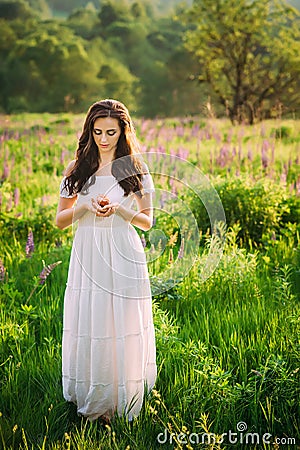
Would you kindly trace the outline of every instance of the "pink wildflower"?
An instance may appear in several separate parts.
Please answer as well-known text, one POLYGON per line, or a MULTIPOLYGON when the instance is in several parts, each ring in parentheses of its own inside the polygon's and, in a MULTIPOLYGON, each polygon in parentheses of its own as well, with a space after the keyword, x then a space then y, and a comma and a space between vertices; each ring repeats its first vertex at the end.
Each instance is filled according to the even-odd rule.
POLYGON ((31 229, 28 234, 28 236, 25 250, 26 254, 26 257, 31 257, 34 250, 34 244, 33 233, 31 229))

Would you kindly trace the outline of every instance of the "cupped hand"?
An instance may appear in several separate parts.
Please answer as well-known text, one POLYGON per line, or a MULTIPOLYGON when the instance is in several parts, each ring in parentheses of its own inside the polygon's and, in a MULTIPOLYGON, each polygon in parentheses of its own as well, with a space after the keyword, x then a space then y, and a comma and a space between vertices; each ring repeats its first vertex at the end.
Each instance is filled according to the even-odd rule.
POLYGON ((102 207, 99 205, 97 201, 93 198, 91 200, 91 205, 89 209, 92 212, 98 217, 108 217, 115 213, 119 206, 119 204, 117 203, 109 203, 109 204, 102 207))

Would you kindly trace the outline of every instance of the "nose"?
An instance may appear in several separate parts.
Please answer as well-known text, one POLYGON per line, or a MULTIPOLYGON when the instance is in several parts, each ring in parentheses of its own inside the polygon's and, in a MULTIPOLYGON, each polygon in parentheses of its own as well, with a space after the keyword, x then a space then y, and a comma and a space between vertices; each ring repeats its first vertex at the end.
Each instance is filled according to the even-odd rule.
POLYGON ((106 141, 107 143, 107 137, 105 133, 102 133, 101 138, 101 142, 105 143, 106 141))

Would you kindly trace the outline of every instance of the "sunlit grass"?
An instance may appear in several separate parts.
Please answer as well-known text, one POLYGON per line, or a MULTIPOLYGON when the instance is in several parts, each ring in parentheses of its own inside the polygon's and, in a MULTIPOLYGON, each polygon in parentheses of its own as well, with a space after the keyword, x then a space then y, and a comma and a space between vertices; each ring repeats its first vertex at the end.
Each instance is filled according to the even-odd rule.
MULTIPOLYGON (((122 418, 116 418, 109 429, 77 417, 75 406, 66 403, 62 397, 61 376, 61 350, 63 299, 72 239, 72 229, 60 231, 53 225, 62 170, 73 156, 83 116, 59 115, 20 115, 1 119, 0 127, 6 130, 0 146, 0 176, 2 169, 1 244, 0 257, 5 271, 0 286, 0 444, 5 449, 120 449, 135 450, 189 448, 177 438, 180 433, 210 433, 220 434, 236 430, 237 423, 242 421, 254 432, 280 437, 294 437, 299 444, 299 323, 300 263, 299 224, 281 220, 277 234, 265 233, 260 243, 239 239, 240 227, 238 223, 228 229, 222 258, 211 276, 203 282, 201 276, 211 240, 209 230, 201 230, 199 255, 184 278, 153 298, 153 309, 156 332, 158 377, 154 392, 145 401, 140 415, 131 426, 122 418), (62 261, 51 273, 43 285, 38 285, 42 266, 62 261), (33 229, 34 251, 30 257, 26 256, 25 247, 29 229, 33 229), (166 429, 174 438, 161 445, 156 437, 166 429), (20 189, 20 199, 15 205, 13 197, 16 186, 20 189)), ((211 180, 239 177, 238 169, 249 177, 249 185, 268 176, 277 186, 278 198, 296 198, 289 217, 297 217, 298 162, 300 124, 292 121, 270 121, 250 127, 243 126, 232 128, 227 120, 207 120, 193 118, 193 124, 190 120, 140 121, 136 123, 145 151, 162 145, 167 152, 187 150, 186 158, 210 175, 211 180), (227 155, 222 163, 216 160, 225 141, 231 150, 241 145, 242 158, 236 153, 232 159, 227 155), (270 159, 274 145, 274 160, 269 159, 263 168, 261 149, 266 138, 270 144, 267 155, 270 159), (272 129, 283 129, 283 125, 291 129, 285 140, 271 137, 272 129), (251 160, 248 154, 250 144, 253 152, 251 160)), ((154 277, 176 263, 181 237, 176 220, 157 212, 152 242, 159 253, 158 245, 165 245, 161 256, 149 262, 149 274, 154 277), (161 232, 165 233, 166 239, 159 244, 161 232), (173 248, 173 261, 169 260, 173 248)), ((191 444, 191 448, 230 449, 225 440, 223 444, 191 444)), ((151 249, 151 240, 146 232, 147 254, 151 249)), ((185 251, 193 244, 186 241, 185 251)))

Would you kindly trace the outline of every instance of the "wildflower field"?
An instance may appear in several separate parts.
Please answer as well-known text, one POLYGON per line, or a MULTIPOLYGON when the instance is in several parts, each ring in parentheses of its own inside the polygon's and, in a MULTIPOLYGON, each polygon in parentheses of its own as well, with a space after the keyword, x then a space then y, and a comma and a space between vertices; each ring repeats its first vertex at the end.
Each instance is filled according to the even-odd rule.
POLYGON ((0 261, 0 330, 1 334, 0 361, 0 445, 4 449, 112 449, 116 450, 183 449, 227 449, 300 448, 299 300, 300 296, 300 122, 295 120, 270 120, 251 126, 242 125, 234 127, 226 120, 200 118, 136 120, 137 133, 157 190, 154 202, 154 228, 144 233, 138 230, 146 252, 153 293, 153 308, 156 332, 158 375, 155 390, 146 398, 140 415, 131 425, 121 418, 115 418, 109 427, 77 417, 75 406, 63 401, 61 384, 61 346, 63 299, 74 229, 70 227, 64 230, 57 229, 54 223, 63 169, 74 156, 84 117, 80 115, 25 114, 0 117, 0 261), (226 218, 226 223, 213 228, 211 217, 226 218))

